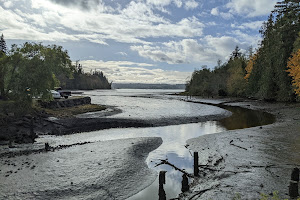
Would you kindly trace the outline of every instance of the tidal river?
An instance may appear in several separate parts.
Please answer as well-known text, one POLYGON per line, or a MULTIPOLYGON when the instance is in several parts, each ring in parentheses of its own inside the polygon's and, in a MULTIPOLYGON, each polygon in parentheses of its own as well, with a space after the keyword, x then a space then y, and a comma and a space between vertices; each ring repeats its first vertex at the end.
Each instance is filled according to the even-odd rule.
MULTIPOLYGON (((166 183, 164 187, 167 199, 174 198, 181 192, 181 173, 166 165, 155 166, 163 159, 192 174, 193 162, 192 153, 185 146, 186 140, 208 134, 225 131, 229 129, 242 128, 270 123, 270 119, 261 113, 237 108, 221 108, 213 106, 183 101, 184 97, 168 95, 180 91, 172 90, 131 90, 121 89, 119 90, 106 90, 84 91, 84 95, 92 97, 92 103, 110 106, 109 110, 120 110, 112 115, 105 116, 103 112, 84 114, 77 117, 101 117, 151 120, 156 121, 172 119, 181 119, 182 123, 160 127, 142 128, 118 128, 61 136, 41 136, 33 146, 25 145, 18 148, 41 148, 46 141, 52 146, 91 142, 86 144, 72 147, 49 153, 1 159, 0 174, 1 185, 0 190, 0 199, 26 199, 30 198, 37 199, 105 199, 154 200, 158 199, 158 184, 157 173, 152 172, 166 171, 166 183), (132 155, 140 152, 147 151, 147 147, 149 147, 146 157, 146 167, 144 161, 143 154, 135 161, 132 155), (201 122, 188 124, 183 119, 192 117, 199 118, 201 122), (216 118, 227 117, 227 119, 216 121, 211 121, 216 118), (152 137, 162 138, 162 143, 156 140, 152 137), (157 142, 156 146, 151 143, 157 142)), ((8 151, 4 147, 0 151, 8 151)))

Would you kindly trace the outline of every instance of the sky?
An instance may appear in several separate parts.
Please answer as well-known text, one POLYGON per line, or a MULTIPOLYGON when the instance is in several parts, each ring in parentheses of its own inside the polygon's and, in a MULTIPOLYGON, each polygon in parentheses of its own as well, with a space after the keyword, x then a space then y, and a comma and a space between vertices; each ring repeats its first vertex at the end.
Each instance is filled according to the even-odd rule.
POLYGON ((276 4, 277 0, 131 0, 0 0, 0 33, 4 34, 4 38, 9 48, 13 44, 22 44, 26 42, 41 42, 45 45, 54 44, 63 46, 68 52, 73 63, 78 60, 86 73, 92 70, 103 71, 109 80, 118 83, 158 83, 181 84, 189 80, 193 71, 205 65, 212 69, 216 66, 219 59, 225 63, 237 44, 243 53, 246 53, 250 46, 257 48, 262 38, 258 31, 276 4))

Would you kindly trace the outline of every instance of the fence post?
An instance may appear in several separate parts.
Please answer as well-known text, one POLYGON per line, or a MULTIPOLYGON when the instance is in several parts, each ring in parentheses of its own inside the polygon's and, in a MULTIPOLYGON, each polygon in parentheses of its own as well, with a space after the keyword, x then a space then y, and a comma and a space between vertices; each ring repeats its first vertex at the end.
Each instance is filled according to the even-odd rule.
POLYGON ((194 152, 194 176, 199 176, 199 166, 198 161, 199 159, 198 152, 194 152))
POLYGON ((298 189, 299 177, 299 170, 298 168, 294 168, 292 172, 291 177, 289 188, 289 196, 293 198, 296 197, 300 196, 299 195, 298 189))
POLYGON ((45 143, 45 151, 50 151, 50 147, 49 143, 45 143))

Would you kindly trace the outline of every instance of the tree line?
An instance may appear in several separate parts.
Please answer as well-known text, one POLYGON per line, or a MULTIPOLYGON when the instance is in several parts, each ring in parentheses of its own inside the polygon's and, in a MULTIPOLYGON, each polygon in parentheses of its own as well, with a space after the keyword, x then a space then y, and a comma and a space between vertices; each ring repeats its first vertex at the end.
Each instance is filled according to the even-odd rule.
POLYGON ((291 0, 286 0, 278 2, 266 21, 263 25, 260 31, 263 38, 258 48, 254 53, 251 46, 246 54, 242 54, 237 46, 231 55, 228 61, 223 64, 219 61, 217 66, 213 71, 204 67, 200 70, 195 70, 192 75, 191 79, 186 83, 186 90, 190 95, 211 96, 223 96, 246 97, 251 97, 273 101, 290 101, 299 100, 300 90, 300 5, 299 1, 291 0))
POLYGON ((84 73, 82 69, 73 65, 67 51, 63 49, 63 47, 55 45, 49 45, 45 46, 41 44, 27 42, 21 45, 12 45, 8 51, 7 49, 3 34, 1 35, 0 42, 0 99, 5 100, 12 100, 20 102, 31 102, 32 98, 37 97, 43 100, 48 100, 53 99, 50 90, 56 87, 63 87, 71 89, 106 89, 110 88, 110 84, 102 72, 95 71, 92 74, 84 73))
POLYGON ((72 90, 84 90, 103 89, 111 89, 111 84, 113 83, 109 83, 108 79, 104 75, 102 71, 92 70, 88 73, 84 73, 83 68, 83 66, 77 62, 76 63, 76 64, 73 71, 72 78, 69 77, 68 74, 63 74, 63 73, 57 76, 57 77, 60 82, 61 87, 72 90))

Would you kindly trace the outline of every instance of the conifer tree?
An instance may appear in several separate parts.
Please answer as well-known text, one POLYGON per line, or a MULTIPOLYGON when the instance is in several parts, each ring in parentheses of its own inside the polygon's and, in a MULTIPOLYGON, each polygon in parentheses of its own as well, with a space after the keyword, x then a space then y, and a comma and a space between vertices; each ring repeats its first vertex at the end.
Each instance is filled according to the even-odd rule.
POLYGON ((5 42, 3 34, 2 35, 0 39, 0 51, 1 51, 6 54, 7 50, 6 42, 5 42))

